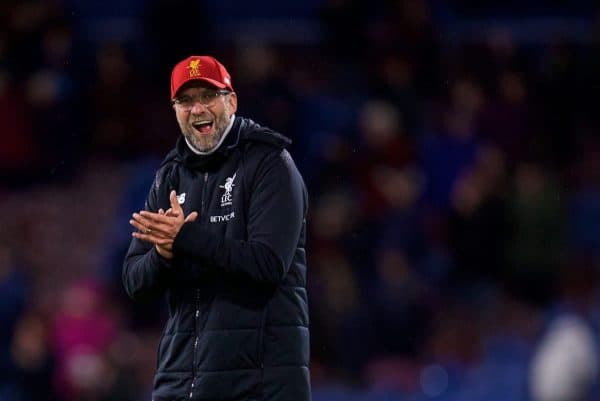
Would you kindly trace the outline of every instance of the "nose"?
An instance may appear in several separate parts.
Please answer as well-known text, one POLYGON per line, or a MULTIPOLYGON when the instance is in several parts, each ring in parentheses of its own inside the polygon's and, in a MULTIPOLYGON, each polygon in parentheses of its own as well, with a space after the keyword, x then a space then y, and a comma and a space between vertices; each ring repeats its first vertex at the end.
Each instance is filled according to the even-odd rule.
POLYGON ((207 108, 207 106, 203 104, 198 100, 195 100, 192 107, 191 112, 193 114, 199 114, 207 108))

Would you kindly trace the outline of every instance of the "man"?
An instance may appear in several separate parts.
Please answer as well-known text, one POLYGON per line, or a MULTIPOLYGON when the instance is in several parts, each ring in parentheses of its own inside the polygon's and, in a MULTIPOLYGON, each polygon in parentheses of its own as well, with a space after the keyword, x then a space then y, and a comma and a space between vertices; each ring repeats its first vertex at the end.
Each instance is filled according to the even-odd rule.
POLYGON ((214 401, 310 401, 308 309, 307 305, 305 241, 307 205, 307 194, 302 178, 285 147, 291 143, 289 139, 248 119, 236 116, 237 100, 229 74, 221 63, 209 56, 192 56, 175 65, 171 77, 171 100, 182 135, 160 166, 143 211, 134 214, 130 222, 136 229, 124 263, 123 284, 130 297, 139 301, 167 293, 169 315, 159 347, 153 394, 153 401, 199 400, 214 401))

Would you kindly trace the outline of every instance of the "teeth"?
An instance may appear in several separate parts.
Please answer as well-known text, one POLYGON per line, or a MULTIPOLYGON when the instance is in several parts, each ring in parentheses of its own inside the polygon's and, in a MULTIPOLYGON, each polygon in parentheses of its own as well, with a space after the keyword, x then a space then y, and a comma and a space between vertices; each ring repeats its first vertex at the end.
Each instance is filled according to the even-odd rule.
POLYGON ((195 126, 198 125, 206 124, 210 124, 213 122, 209 120, 204 120, 202 121, 197 121, 191 124, 195 126))

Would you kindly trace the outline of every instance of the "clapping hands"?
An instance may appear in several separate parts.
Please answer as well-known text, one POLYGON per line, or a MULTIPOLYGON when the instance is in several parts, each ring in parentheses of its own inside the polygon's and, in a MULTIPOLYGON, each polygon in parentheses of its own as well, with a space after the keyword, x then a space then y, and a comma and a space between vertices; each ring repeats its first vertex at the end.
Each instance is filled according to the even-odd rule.
POLYGON ((184 217, 184 212, 177 200, 176 192, 173 190, 170 194, 170 202, 171 208, 166 211, 159 209, 158 213, 146 211, 141 211, 138 213, 133 213, 133 218, 128 222, 139 231, 132 232, 132 236, 141 240, 149 242, 154 244, 158 253, 162 256, 168 259, 173 259, 172 245, 175 238, 184 223, 195 221, 199 214, 194 211, 184 217))

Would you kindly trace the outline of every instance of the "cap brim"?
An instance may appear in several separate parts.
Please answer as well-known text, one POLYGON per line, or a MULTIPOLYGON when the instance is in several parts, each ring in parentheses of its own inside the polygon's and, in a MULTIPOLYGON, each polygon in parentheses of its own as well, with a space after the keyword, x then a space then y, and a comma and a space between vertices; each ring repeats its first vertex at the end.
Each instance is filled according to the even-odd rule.
POLYGON ((227 85, 209 78, 198 77, 194 77, 183 81, 175 91, 172 97, 175 98, 180 91, 190 83, 198 81, 208 83, 215 87, 219 89, 224 89, 228 88, 227 85))

